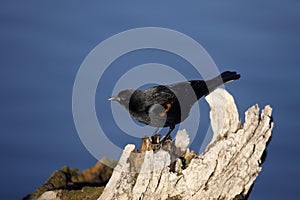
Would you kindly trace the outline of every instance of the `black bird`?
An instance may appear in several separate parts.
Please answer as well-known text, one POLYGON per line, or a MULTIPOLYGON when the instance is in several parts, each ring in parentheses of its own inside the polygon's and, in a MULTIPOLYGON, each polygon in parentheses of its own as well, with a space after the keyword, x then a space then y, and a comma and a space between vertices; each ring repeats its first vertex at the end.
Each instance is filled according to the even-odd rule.
POLYGON ((209 80, 194 80, 167 85, 160 85, 149 88, 143 91, 134 89, 127 89, 119 92, 117 96, 114 96, 108 99, 118 101, 130 114, 134 119, 140 122, 157 128, 154 134, 162 127, 169 127, 169 130, 164 139, 170 137, 170 133, 174 130, 176 124, 180 123, 188 117, 190 110, 194 103, 202 97, 207 95, 215 89, 224 83, 239 79, 240 75, 235 72, 226 71, 220 75, 209 80))

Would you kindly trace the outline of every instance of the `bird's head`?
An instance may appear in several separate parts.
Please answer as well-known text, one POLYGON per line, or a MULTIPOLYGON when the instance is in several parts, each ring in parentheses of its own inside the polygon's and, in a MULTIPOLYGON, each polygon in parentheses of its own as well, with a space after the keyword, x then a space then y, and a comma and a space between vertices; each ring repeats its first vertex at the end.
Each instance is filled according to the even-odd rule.
POLYGON ((107 99, 111 101, 116 101, 120 103, 122 105, 127 109, 129 108, 129 103, 132 96, 135 91, 136 93, 136 90, 132 89, 128 89, 124 90, 120 92, 119 92, 117 96, 113 96, 107 99))

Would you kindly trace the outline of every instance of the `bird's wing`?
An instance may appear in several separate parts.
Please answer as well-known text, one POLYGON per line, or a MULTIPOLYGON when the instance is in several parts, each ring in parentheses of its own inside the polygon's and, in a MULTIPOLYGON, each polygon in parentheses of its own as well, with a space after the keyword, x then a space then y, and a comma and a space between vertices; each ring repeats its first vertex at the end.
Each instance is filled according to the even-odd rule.
POLYGON ((207 85, 206 87, 206 82, 202 80, 189 80, 191 81, 182 82, 174 84, 169 85, 168 87, 178 95, 189 97, 196 95, 197 99, 201 98, 204 95, 208 92, 207 85))
POLYGON ((188 109, 200 98, 207 93, 207 89, 205 81, 201 80, 190 80, 192 81, 188 81, 174 84, 169 85, 168 88, 169 88, 175 93, 178 100, 180 104, 181 105, 188 109))
POLYGON ((170 110, 175 99, 176 98, 174 94, 169 88, 165 86, 160 85, 148 89, 144 91, 145 107, 148 113, 150 114, 150 113, 159 117, 164 117, 166 113, 170 110))

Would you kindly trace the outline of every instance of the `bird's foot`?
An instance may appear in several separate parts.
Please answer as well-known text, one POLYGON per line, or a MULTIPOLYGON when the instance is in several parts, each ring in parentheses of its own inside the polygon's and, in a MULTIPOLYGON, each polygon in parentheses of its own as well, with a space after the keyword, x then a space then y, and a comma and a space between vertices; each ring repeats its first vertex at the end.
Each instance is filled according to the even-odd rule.
POLYGON ((156 133, 152 135, 151 138, 151 146, 153 151, 156 152, 161 148, 160 139, 161 139, 161 135, 160 135, 156 133))
POLYGON ((166 151, 170 151, 171 149, 171 138, 170 134, 168 134, 161 139, 161 136, 158 134, 151 136, 151 142, 152 150, 155 152, 160 151, 158 150, 162 149, 166 151))
POLYGON ((155 153, 161 149, 162 147, 162 145, 160 144, 152 144, 152 149, 154 153, 155 153))
POLYGON ((166 134, 162 139, 161 136, 161 135, 155 132, 151 137, 147 137, 143 138, 142 142, 141 151, 142 152, 144 152, 148 150, 152 150, 155 152, 160 151, 158 150, 162 149, 167 151, 170 150, 171 141, 171 137, 170 134, 166 134))
POLYGON ((154 144, 159 144, 160 143, 161 135, 155 133, 155 135, 154 133, 151 137, 151 143, 154 144))
POLYGON ((159 143, 163 144, 164 143, 167 141, 171 141, 172 140, 171 137, 170 133, 167 133, 160 141, 159 143))

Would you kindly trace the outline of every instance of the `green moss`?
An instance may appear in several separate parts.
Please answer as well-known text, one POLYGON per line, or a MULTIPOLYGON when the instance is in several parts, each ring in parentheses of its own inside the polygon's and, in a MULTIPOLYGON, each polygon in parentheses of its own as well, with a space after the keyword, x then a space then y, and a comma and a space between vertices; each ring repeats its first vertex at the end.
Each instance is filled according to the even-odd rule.
POLYGON ((23 199, 35 199, 39 197, 42 194, 47 191, 58 189, 66 188, 68 183, 68 179, 70 178, 70 170, 68 166, 65 166, 60 170, 53 172, 47 181, 35 191, 34 192, 34 193, 30 195, 23 199))
POLYGON ((60 194, 60 196, 61 200, 97 200, 102 193, 104 189, 104 187, 84 187, 80 190, 73 190, 67 191, 69 190, 63 190, 60 194))
POLYGON ((61 197, 63 199, 97 199, 103 191, 104 187, 103 186, 107 183, 111 176, 113 171, 109 166, 115 166, 117 162, 109 159, 108 158, 104 158, 93 166, 85 170, 81 173, 78 172, 80 171, 76 168, 71 169, 69 166, 65 166, 51 174, 47 181, 30 195, 23 198, 25 200, 36 199, 46 191, 60 191, 61 197), (109 164, 109 165, 105 165, 104 163, 109 164))

